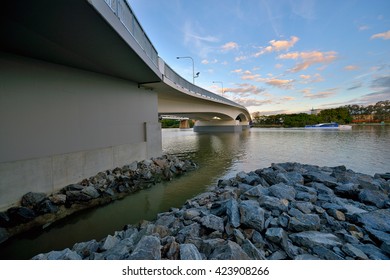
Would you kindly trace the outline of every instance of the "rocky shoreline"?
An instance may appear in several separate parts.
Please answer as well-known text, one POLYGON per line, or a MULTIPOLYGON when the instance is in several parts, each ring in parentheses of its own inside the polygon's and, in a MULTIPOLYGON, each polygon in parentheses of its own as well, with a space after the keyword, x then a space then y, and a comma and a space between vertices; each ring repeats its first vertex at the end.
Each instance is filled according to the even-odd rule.
POLYGON ((34 228, 44 228, 48 226, 52 223, 82 210, 106 204, 143 189, 148 188, 155 184, 164 180, 168 181, 188 171, 196 169, 196 164, 189 160, 182 160, 177 157, 165 155, 161 157, 140 161, 136 161, 128 165, 99 173, 89 178, 84 179, 79 183, 66 186, 57 192, 49 195, 44 193, 34 192, 29 192, 22 197, 19 206, 12 207, 3 212, 0 212, 0 243, 4 242, 9 238, 13 236, 30 230, 34 228))
POLYGON ((86 260, 148 259, 197 260, 215 259, 226 260, 238 259, 271 260, 341 260, 345 259, 374 260, 390 259, 390 173, 371 176, 354 172, 343 166, 331 167, 321 167, 296 163, 280 163, 248 173, 240 172, 234 178, 219 181, 217 186, 189 200, 180 208, 173 208, 168 212, 158 214, 154 221, 144 221, 137 225, 129 225, 99 241, 93 240, 75 244, 72 248, 36 255, 33 260, 61 259, 86 260))

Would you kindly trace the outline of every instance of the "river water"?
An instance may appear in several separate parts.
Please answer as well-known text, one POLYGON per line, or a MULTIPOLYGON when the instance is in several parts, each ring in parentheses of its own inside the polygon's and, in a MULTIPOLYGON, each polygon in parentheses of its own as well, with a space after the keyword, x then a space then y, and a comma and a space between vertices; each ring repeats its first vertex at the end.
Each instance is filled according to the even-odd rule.
POLYGON ((117 230, 121 230, 125 224, 134 224, 144 219, 151 220, 155 218, 157 213, 167 211, 172 207, 179 207, 188 199, 206 190, 217 183, 218 179, 231 177, 241 171, 247 172, 262 168, 269 167, 272 163, 291 162, 297 162, 322 166, 333 166, 344 165, 353 171, 372 175, 379 173, 390 172, 390 126, 354 126, 352 130, 316 130, 273 128, 252 128, 241 133, 196 133, 191 130, 167 129, 162 130, 163 150, 164 154, 172 154, 194 160, 199 166, 198 170, 186 174, 169 182, 162 183, 100 208, 85 211, 54 224, 48 228, 17 237, 0 246, 0 259, 28 259, 37 254, 54 250, 61 250, 68 247, 72 247, 74 243, 95 239, 99 240, 117 230))

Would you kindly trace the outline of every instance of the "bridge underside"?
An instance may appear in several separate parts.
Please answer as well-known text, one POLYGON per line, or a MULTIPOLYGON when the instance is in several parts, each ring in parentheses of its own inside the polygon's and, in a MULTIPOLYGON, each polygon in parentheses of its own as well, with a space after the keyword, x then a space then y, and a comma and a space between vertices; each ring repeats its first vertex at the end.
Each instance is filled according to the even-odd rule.
POLYGON ((195 120, 194 132, 236 132, 249 128, 250 117, 245 109, 243 109, 227 104, 222 104, 208 98, 200 96, 187 90, 170 85, 168 80, 168 83, 156 83, 142 86, 149 88, 158 93, 158 112, 160 116, 167 115, 181 117, 195 120))

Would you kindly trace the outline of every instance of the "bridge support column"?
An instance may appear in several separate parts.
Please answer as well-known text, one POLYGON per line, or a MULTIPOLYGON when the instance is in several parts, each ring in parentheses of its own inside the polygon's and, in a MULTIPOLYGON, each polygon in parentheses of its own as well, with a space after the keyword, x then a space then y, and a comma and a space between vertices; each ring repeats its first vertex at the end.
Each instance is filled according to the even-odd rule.
POLYGON ((218 120, 214 121, 196 121, 195 125, 194 126, 194 132, 240 132, 243 130, 243 126, 237 121, 234 120, 230 121, 223 121, 218 120))
POLYGON ((180 123, 179 128, 182 129, 186 129, 190 128, 189 120, 180 120, 180 123))

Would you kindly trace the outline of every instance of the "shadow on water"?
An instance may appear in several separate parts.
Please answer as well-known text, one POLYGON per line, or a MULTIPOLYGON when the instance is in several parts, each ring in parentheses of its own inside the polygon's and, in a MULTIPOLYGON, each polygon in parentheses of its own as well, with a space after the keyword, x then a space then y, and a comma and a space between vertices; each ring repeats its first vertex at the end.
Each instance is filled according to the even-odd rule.
POLYGON ((95 239, 98 241, 108 235, 120 230, 127 224, 135 224, 142 220, 153 220, 159 212, 167 211, 172 207, 179 207, 184 204, 186 200, 204 191, 210 186, 216 183, 221 176, 244 151, 245 143, 249 135, 248 132, 238 133, 227 133, 205 134, 195 133, 191 130, 185 131, 174 131, 163 131, 163 153, 168 154, 173 154, 179 157, 188 157, 195 161, 199 166, 197 170, 187 173, 169 182, 162 182, 148 189, 143 190, 122 199, 101 207, 82 211, 55 223, 45 229, 38 229, 15 237, 0 245, 0 259, 29 259, 35 255, 53 250, 61 250, 72 247, 76 243, 95 239))

